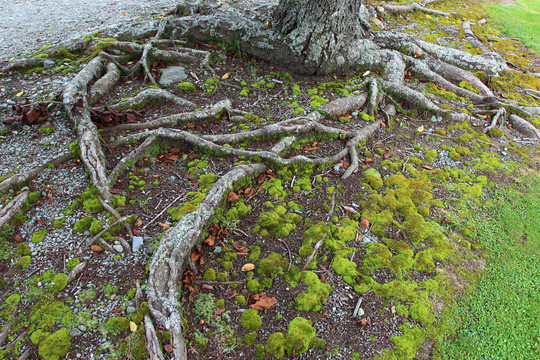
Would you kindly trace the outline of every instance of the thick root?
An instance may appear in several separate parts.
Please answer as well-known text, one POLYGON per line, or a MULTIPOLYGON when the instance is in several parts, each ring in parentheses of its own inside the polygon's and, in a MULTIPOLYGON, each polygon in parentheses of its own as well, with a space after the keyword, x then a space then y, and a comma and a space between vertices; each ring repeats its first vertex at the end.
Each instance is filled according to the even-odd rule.
POLYGON ((29 190, 25 190, 9 202, 0 212, 0 228, 7 224, 12 217, 21 210, 29 194, 29 190))
MULTIPOLYGON (((152 315, 157 322, 171 332, 174 358, 178 360, 187 358, 187 353, 183 336, 177 289, 184 266, 184 260, 189 254, 191 250, 201 239, 203 231, 224 197, 233 188, 233 184, 247 177, 255 177, 266 170, 266 166, 257 163, 253 164, 236 166, 214 184, 197 210, 184 216, 175 227, 169 230, 162 239, 158 248, 152 258, 148 283, 148 304, 152 315)), ((158 346, 154 351, 161 353, 158 346)))

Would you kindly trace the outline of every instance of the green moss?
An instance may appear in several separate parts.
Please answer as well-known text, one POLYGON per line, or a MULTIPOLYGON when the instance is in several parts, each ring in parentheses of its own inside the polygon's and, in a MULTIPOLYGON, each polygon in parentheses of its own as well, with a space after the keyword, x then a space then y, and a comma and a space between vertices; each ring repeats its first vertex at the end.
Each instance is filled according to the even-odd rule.
POLYGON ((94 220, 94 217, 90 215, 83 218, 79 220, 74 224, 73 229, 73 230, 77 232, 82 233, 90 228, 91 225, 94 220))
POLYGON ((444 129, 437 129, 433 131, 435 132, 433 133, 443 136, 445 136, 449 133, 444 129))
POLYGON ((67 280, 68 276, 66 274, 60 273, 56 274, 51 285, 50 290, 53 294, 54 293, 58 292, 64 289, 67 285, 67 280))
POLYGON ((71 346, 71 338, 69 335, 69 331, 65 328, 63 328, 46 337, 39 342, 39 346, 38 353, 44 360, 57 360, 66 355, 69 350, 71 346))
POLYGON ((191 92, 196 91, 196 87, 193 83, 189 82, 181 82, 176 86, 181 90, 187 92, 191 92))
POLYGON ((307 311, 311 310, 318 311, 321 309, 332 290, 331 286, 321 281, 317 275, 310 271, 303 271, 300 275, 300 279, 307 287, 306 291, 298 294, 296 298, 296 307, 298 310, 307 311))
POLYGON ((53 227, 57 229, 61 228, 66 219, 65 217, 61 219, 55 219, 53 222, 53 227))
POLYGON ((364 257, 363 262, 371 271, 381 268, 388 268, 390 265, 390 259, 392 258, 392 254, 386 245, 379 243, 369 243, 366 247, 366 253, 364 257))
POLYGON ((250 249, 250 254, 248 258, 248 260, 253 262, 258 260, 260 256, 261 249, 260 247, 256 245, 252 245, 249 249, 250 249))
POLYGON ((296 224, 301 223, 302 217, 295 213, 287 213, 286 207, 279 205, 274 208, 274 211, 270 212, 262 212, 258 218, 258 222, 262 228, 263 227, 267 228, 269 232, 272 236, 279 237, 284 237, 288 236, 290 232, 296 229, 296 224))
POLYGON ((55 128, 53 127, 44 127, 46 128, 41 128, 37 131, 42 134, 46 134, 49 135, 55 131, 55 128))
POLYGON ((502 137, 504 134, 504 133, 501 129, 497 127, 493 127, 489 132, 489 135, 493 137, 498 138, 502 137))
POLYGON ((257 264, 257 274, 262 277, 267 277, 274 278, 278 276, 283 275, 288 267, 289 261, 281 255, 276 253, 270 253, 264 258, 260 260, 257 264))
POLYGON ((242 295, 238 295, 240 296, 235 296, 235 300, 239 303, 237 304, 244 305, 246 302, 246 300, 244 296, 242 295))
POLYGON ((289 324, 289 329, 285 339, 285 350, 289 356, 298 355, 305 352, 312 347, 319 347, 323 346, 324 342, 316 337, 316 333, 309 320, 301 317, 295 317, 289 324))
POLYGON ((424 342, 425 338, 425 334, 423 330, 419 328, 408 323, 407 323, 399 327, 399 330, 405 334, 402 336, 393 335, 390 339, 395 344, 393 350, 398 359, 412 359, 416 357, 416 352, 424 342))
POLYGON ((336 256, 332 264, 332 267, 337 274, 343 275, 343 280, 349 284, 353 285, 357 278, 360 274, 357 269, 357 264, 347 259, 340 256, 336 256))
POLYGON ((16 263, 15 265, 20 267, 24 269, 25 269, 30 265, 31 261, 31 257, 28 255, 24 256, 22 256, 16 263))
POLYGON ((241 316, 241 320, 242 326, 246 329, 255 331, 259 329, 262 325, 262 320, 257 311, 253 309, 248 309, 243 312, 241 316))
POLYGON ((216 276, 216 281, 223 282, 225 282, 229 280, 228 277, 228 275, 224 272, 219 272, 216 276))
POLYGON ((16 257, 18 255, 30 255, 31 253, 31 251, 29 245, 25 243, 19 243, 16 248, 15 253, 16 257))
POLYGON ((50 335, 50 333, 49 332, 45 332, 41 330, 37 330, 33 332, 30 337, 31 341, 34 345, 39 345, 40 342, 50 335))
POLYGON ((228 261, 222 261, 224 262, 220 262, 222 263, 220 264, 222 268, 226 270, 230 270, 233 266, 232 262, 228 261))
POLYGON ((266 353, 271 356, 275 358, 280 358, 284 356, 285 350, 285 335, 280 332, 276 332, 269 335, 267 340, 266 349, 266 353))
POLYGON ((91 237, 96 235, 103 230, 103 222, 99 220, 93 220, 90 225, 89 229, 91 237))
POLYGON ((71 258, 66 264, 66 268, 68 272, 70 272, 80 263, 80 259, 76 258, 71 258))
POLYGON ((210 281, 215 281, 216 279, 216 273, 214 269, 210 268, 208 268, 203 275, 203 280, 210 281))
POLYGON ((216 306, 219 307, 224 307, 225 305, 225 301, 224 299, 220 299, 216 301, 216 306))
POLYGON ((114 335, 118 334, 129 329, 129 325, 130 321, 125 317, 112 317, 107 320, 107 321, 104 326, 105 330, 109 333, 113 334, 114 335))
POLYGON ((243 341, 246 346, 251 346, 255 343, 258 334, 255 332, 251 332, 244 335, 243 341))
POLYGON ((250 292, 259 292, 263 290, 263 287, 257 279, 252 279, 247 282, 247 287, 250 292))
POLYGON ((365 170, 364 175, 363 181, 364 181, 368 184, 369 184, 372 189, 378 189, 382 187, 383 186, 383 182, 382 178, 380 174, 377 170, 373 168, 368 168, 370 169, 365 170))
POLYGON ((39 243, 44 240, 45 237, 47 233, 47 229, 42 229, 38 231, 37 231, 32 234, 32 242, 36 244, 39 243))

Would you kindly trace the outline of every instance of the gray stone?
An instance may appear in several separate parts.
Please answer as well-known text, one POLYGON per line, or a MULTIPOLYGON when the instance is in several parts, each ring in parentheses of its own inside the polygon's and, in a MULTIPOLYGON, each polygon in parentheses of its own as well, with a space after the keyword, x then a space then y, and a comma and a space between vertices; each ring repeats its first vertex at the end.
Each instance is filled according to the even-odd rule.
POLYGON ((51 60, 45 60, 43 64, 44 68, 47 69, 51 69, 56 66, 55 61, 51 60))
POLYGON ((72 328, 69 334, 72 337, 76 337, 82 335, 82 331, 76 327, 72 328))
POLYGON ((213 252, 215 253, 219 253, 222 252, 222 248, 218 246, 216 247, 215 248, 213 252))
POLYGON ((124 249, 123 248, 121 245, 113 245, 113 249, 117 251, 118 253, 122 253, 124 249))
POLYGON ((87 329, 88 328, 84 325, 82 324, 77 327, 82 331, 86 331, 87 329))
POLYGON ((126 311, 128 314, 136 312, 136 308, 132 306, 128 306, 126 309, 126 311))
POLYGON ((362 309, 364 308, 359 308, 357 315, 357 317, 362 317, 365 313, 366 312, 362 309))
POLYGON ((180 66, 172 66, 162 69, 160 69, 161 75, 159 82, 162 85, 168 85, 182 81, 186 80, 188 76, 187 75, 184 68, 180 66))
POLYGON ((137 252, 143 244, 143 237, 137 236, 133 236, 133 241, 132 248, 133 252, 137 252))

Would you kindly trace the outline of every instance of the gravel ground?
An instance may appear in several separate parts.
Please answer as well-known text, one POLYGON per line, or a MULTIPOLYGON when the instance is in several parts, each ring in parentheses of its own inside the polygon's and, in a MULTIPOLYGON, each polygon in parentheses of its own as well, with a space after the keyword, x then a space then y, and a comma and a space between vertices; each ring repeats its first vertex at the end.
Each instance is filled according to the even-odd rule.
POLYGON ((115 24, 125 22, 137 17, 151 16, 151 14, 162 13, 173 8, 178 2, 173 0, 21 0, 1 0, 0 5, 0 59, 24 55, 26 51, 32 50, 40 47, 76 37, 94 30, 115 24))

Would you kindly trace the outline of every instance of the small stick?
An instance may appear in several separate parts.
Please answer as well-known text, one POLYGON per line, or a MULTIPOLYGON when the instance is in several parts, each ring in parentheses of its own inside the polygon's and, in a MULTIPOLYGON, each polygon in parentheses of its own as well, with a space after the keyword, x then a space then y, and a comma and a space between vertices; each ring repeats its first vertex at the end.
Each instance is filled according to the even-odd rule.
POLYGON ((358 300, 355 308, 353 313, 353 317, 356 317, 359 311, 361 304, 363 300, 363 297, 360 296, 358 300))
POLYGON ((239 229, 237 229, 235 228, 230 230, 235 231, 247 237, 248 237, 250 236, 243 231, 239 229))
POLYGON ((289 264, 288 271, 290 271, 292 264, 292 255, 290 249, 287 244, 283 240, 278 238, 277 240, 283 243, 288 251, 289 257, 289 264))
POLYGON ((303 268, 304 269, 306 269, 309 264, 314 260, 314 257, 323 243, 327 235, 327 233, 325 233, 322 239, 317 242, 314 247, 314 249, 312 253, 306 260, 306 262, 303 268))
MULTIPOLYGON (((85 250, 99 239, 100 239, 103 234, 108 231, 113 227, 120 223, 125 221, 135 215, 129 215, 131 216, 126 216, 121 218, 117 220, 94 236, 87 245, 82 248, 81 251, 82 252, 85 250)), ((102 243, 104 242, 102 239, 102 243)))
POLYGON ((175 199, 166 207, 157 215, 148 223, 144 226, 142 227, 142 231, 143 230, 151 224, 158 218, 168 209, 173 205, 180 199, 183 197, 184 197, 184 195, 180 195, 182 196, 179 196, 175 199))
POLYGON ((72 281, 83 271, 87 264, 87 261, 84 261, 84 262, 77 264, 74 269, 70 272, 67 279, 67 283, 69 283, 72 281))

